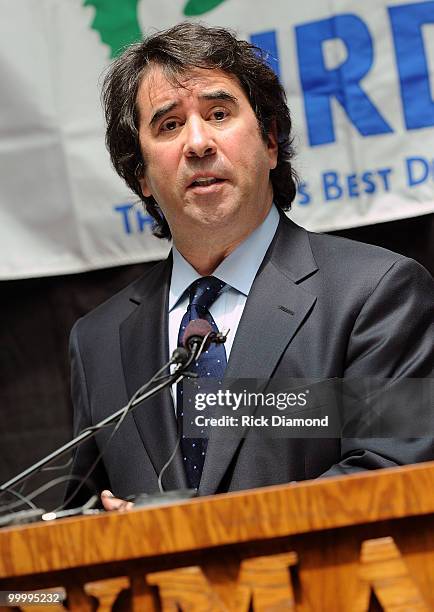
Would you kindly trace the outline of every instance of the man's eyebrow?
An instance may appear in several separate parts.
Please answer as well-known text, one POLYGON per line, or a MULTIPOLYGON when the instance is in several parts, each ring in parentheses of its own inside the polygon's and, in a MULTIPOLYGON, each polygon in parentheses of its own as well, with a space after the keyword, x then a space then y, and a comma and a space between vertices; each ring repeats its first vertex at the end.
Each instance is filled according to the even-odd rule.
POLYGON ((167 104, 161 107, 154 112, 149 123, 150 126, 152 127, 158 120, 178 106, 178 102, 174 101, 167 104))
POLYGON ((234 103, 238 103, 238 99, 236 97, 225 90, 221 89, 222 90, 217 90, 209 92, 206 92, 200 95, 200 99, 208 100, 212 101, 213 100, 219 100, 226 101, 234 103))

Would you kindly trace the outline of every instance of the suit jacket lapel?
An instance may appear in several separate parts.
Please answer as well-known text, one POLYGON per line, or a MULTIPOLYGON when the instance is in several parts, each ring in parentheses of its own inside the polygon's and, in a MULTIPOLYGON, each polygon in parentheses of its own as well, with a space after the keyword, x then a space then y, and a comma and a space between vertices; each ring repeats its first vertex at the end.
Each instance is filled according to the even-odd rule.
MULTIPOLYGON (((166 261, 156 265, 138 284, 135 295, 130 299, 138 306, 120 326, 120 337, 122 360, 127 389, 129 397, 156 373, 168 360, 168 294, 172 264, 170 256, 166 261)), ((137 407, 133 411, 134 419, 146 450, 157 475, 175 449, 177 432, 174 408, 169 388, 164 390, 137 407)), ((167 490, 186 487, 185 473, 180 452, 179 451, 163 477, 163 486, 167 490)))
MULTIPOLYGON (((225 379, 238 378, 270 379, 282 355, 297 332, 311 313, 317 297, 307 292, 300 286, 301 281, 315 272, 317 268, 310 246, 307 233, 285 218, 281 219, 276 235, 265 257, 251 289, 236 335, 225 375, 225 379)), ((211 494, 215 492, 242 439, 227 436, 222 428, 213 428, 210 437, 199 492, 203 494, 211 494)))

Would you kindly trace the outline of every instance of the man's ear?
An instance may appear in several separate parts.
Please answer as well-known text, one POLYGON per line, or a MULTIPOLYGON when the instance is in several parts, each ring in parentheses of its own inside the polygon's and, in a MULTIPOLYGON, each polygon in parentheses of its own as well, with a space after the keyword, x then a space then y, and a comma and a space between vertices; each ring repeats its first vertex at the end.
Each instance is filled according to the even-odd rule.
POLYGON ((267 143, 268 151, 270 162, 270 169, 274 169, 277 165, 278 149, 278 141, 276 120, 273 118, 270 128, 267 139, 267 143))
POLYGON ((144 197, 150 197, 152 194, 149 188, 148 183, 145 176, 144 178, 143 174, 142 176, 138 178, 142 193, 144 197))

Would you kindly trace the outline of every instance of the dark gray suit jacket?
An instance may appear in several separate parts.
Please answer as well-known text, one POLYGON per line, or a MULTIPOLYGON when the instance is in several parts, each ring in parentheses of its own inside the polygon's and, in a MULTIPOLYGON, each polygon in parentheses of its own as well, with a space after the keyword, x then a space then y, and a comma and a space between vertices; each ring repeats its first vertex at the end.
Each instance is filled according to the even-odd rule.
MULTIPOLYGON (((265 257, 252 287, 234 341, 227 369, 227 377, 272 379, 354 377, 432 377, 434 370, 434 332, 433 327, 434 283, 430 275, 416 262, 386 250, 331 236, 309 233, 282 216, 275 238, 265 257)), ((132 394, 168 360, 168 293, 171 271, 171 257, 77 322, 71 334, 72 386, 75 432, 97 422, 127 403, 132 394)), ((275 484, 434 459, 433 439, 290 439, 268 440, 251 431, 240 441, 215 432, 209 442, 199 493, 203 495, 275 484)), ((170 392, 166 390, 130 413, 109 445, 92 478, 97 490, 108 488, 121 498, 136 493, 157 491, 157 477, 176 445, 176 423, 170 392)), ((84 475, 111 432, 107 430, 79 448, 75 455, 73 473, 84 475)), ((179 453, 162 480, 166 489, 184 487, 186 483, 181 457, 179 453)), ((83 488, 73 503, 79 503, 89 497, 91 486, 83 488)))

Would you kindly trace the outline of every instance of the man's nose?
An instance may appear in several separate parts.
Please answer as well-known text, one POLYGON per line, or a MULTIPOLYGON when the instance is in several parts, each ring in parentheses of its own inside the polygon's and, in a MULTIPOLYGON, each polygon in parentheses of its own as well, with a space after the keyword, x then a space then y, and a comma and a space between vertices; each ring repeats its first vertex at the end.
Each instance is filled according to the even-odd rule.
POLYGON ((204 119, 200 117, 194 117, 189 120, 186 127, 186 139, 184 147, 184 155, 187 157, 197 157, 201 158, 207 156, 215 154, 217 149, 210 127, 204 119))

